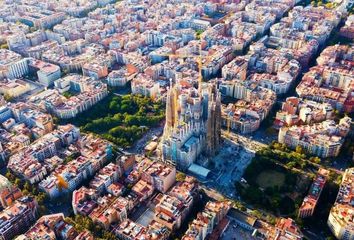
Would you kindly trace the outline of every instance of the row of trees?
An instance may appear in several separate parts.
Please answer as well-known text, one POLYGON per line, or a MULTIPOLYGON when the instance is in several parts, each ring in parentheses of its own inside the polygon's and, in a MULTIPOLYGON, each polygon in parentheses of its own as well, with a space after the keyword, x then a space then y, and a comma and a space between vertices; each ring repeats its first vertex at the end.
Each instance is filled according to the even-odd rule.
POLYGON ((274 140, 269 146, 259 151, 257 154, 263 157, 268 159, 277 161, 285 165, 290 169, 296 168, 299 169, 316 169, 315 165, 320 163, 321 159, 317 157, 311 157, 307 155, 303 149, 298 145, 294 151, 290 149, 284 144, 279 143, 274 140))
POLYGON ((69 217, 65 218, 65 221, 70 224, 73 225, 78 232, 81 232, 85 230, 89 230, 94 236, 95 239, 104 240, 117 240, 116 236, 112 233, 104 229, 99 225, 93 223, 93 222, 90 218, 83 216, 79 215, 75 215, 75 217, 69 217))
POLYGON ((321 6, 323 6, 329 9, 331 9, 337 6, 336 5, 336 4, 332 2, 325 0, 313 0, 315 1, 311 1, 311 5, 316 7, 321 6))
POLYGON ((325 8, 331 9, 337 6, 336 5, 336 4, 330 1, 326 0, 304 0, 300 2, 300 5, 305 6, 309 5, 310 4, 315 7, 322 6, 327 7, 325 8))
POLYGON ((49 199, 46 193, 39 191, 38 187, 29 183, 29 182, 24 180, 17 177, 12 173, 8 170, 5 175, 7 179, 21 190, 23 195, 30 196, 34 197, 36 200, 38 204, 39 208, 39 215, 41 216, 47 214, 47 208, 45 205, 49 200, 49 199))

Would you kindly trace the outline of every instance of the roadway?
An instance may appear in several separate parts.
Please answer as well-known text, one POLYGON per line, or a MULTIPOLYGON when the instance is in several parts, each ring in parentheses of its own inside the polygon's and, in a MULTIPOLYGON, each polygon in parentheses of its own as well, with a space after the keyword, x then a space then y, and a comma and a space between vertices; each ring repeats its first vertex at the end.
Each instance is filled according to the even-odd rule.
POLYGON ((222 130, 221 134, 223 138, 224 138, 234 143, 235 144, 239 145, 252 152, 256 152, 268 146, 267 145, 258 141, 242 135, 238 134, 235 133, 231 131, 229 132, 225 130, 222 130))
POLYGON ((143 136, 143 137, 136 142, 131 148, 127 150, 130 153, 136 154, 140 154, 144 152, 144 149, 147 144, 156 136, 156 137, 160 137, 162 135, 164 127, 164 122, 157 127, 149 129, 143 136))

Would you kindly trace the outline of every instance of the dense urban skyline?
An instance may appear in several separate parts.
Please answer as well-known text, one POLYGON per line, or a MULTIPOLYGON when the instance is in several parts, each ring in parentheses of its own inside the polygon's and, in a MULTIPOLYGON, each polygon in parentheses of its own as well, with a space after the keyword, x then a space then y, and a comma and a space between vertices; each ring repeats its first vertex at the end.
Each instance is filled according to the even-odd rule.
POLYGON ((0 240, 56 240, 113 239, 128 240, 243 240, 254 239, 277 240, 354 240, 354 145, 353 141, 354 91, 354 29, 353 0, 110 0, 5 0, 0 2, 0 240))

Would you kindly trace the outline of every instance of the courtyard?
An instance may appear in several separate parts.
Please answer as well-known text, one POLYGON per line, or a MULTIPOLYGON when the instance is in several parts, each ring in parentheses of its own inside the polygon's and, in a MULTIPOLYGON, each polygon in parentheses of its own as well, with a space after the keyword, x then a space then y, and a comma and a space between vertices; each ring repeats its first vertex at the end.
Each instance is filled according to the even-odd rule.
POLYGON ((266 171, 262 171, 258 176, 256 180, 257 184, 262 188, 265 189, 269 187, 279 187, 279 188, 283 186, 285 182, 285 174, 278 171, 272 170, 264 170, 266 171))

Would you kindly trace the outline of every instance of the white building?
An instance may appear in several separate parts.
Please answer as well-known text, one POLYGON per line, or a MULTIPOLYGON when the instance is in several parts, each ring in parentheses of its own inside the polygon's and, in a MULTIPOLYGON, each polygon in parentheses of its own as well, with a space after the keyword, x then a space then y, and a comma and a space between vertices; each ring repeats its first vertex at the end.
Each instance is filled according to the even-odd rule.
POLYGON ((8 78, 11 79, 18 78, 23 76, 29 72, 29 69, 28 64, 26 59, 22 58, 22 56, 16 53, 9 50, 4 49, 0 49, 0 79, 8 78))
POLYGON ((54 81, 60 78, 61 77, 61 73, 60 68, 59 66, 42 61, 34 59, 30 59, 29 62, 29 67, 33 70, 37 72, 38 80, 38 81, 46 87, 51 86, 53 85, 54 81))
POLYGON ((336 201, 330 212, 327 223, 332 232, 337 239, 344 240, 354 240, 354 204, 352 195, 354 188, 354 168, 350 168, 345 171, 343 178, 342 183, 339 190, 336 201))
POLYGON ((127 69, 126 68, 122 68, 122 69, 112 71, 108 76, 107 79, 107 83, 109 86, 118 87, 122 87, 124 86, 136 76, 136 73, 129 73, 127 69))

